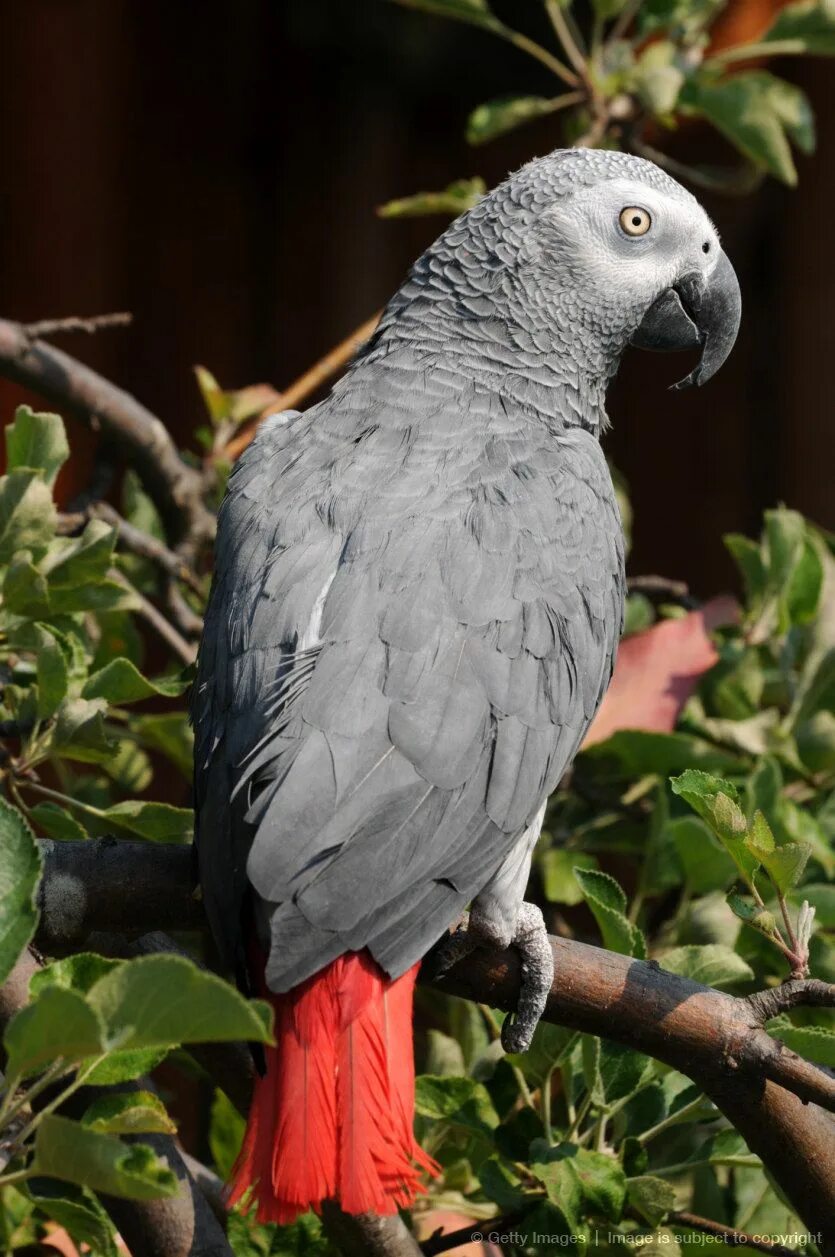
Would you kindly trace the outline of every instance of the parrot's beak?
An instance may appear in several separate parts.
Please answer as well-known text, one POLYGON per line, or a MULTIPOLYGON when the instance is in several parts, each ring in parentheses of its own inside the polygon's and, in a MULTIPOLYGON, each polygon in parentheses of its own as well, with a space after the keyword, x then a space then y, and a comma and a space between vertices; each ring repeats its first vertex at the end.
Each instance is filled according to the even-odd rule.
POLYGON ((660 351, 672 351, 702 346, 701 360, 691 374, 671 387, 678 389, 703 384, 717 372, 729 355, 736 340, 741 318, 741 297, 738 279, 723 250, 708 280, 697 272, 690 272, 659 297, 650 307, 630 342, 633 346, 660 351))

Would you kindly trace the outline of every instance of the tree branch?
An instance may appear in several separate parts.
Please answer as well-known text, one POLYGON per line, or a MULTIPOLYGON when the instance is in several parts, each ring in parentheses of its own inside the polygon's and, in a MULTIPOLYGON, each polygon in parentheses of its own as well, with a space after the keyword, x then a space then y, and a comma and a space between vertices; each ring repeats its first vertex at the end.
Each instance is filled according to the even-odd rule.
MULTIPOLYGON (((810 1231, 823 1232, 822 1254, 835 1253, 835 1208, 835 1080, 770 1037, 762 1027, 772 1005, 735 997, 663 970, 657 962, 644 962, 572 940, 552 937, 556 973, 544 1018, 563 1026, 610 1039, 657 1058, 688 1076, 714 1101, 760 1157, 810 1231)), ((193 867, 186 863, 184 849, 114 841, 104 860, 95 859, 96 841, 54 844, 47 854, 42 893, 51 907, 42 917, 37 943, 46 951, 83 943, 84 930, 125 930, 125 882, 145 897, 147 908, 141 915, 145 929, 162 922, 197 925, 199 906, 193 898, 193 867), (67 898, 49 891, 59 859, 63 873, 84 887, 83 912, 63 913, 67 898), (184 902, 189 911, 177 918, 184 902)), ((462 997, 507 1010, 515 1009, 519 985, 519 958, 512 949, 500 955, 476 951, 439 979, 434 975, 431 956, 422 968, 421 981, 462 997)), ((835 1007, 835 986, 813 982, 789 986, 792 1007, 805 1002, 835 1007)), ((138 923, 141 914, 132 910, 132 923, 138 923)))
POLYGON ((81 332, 88 334, 94 334, 100 330, 128 326, 134 321, 130 312, 116 312, 107 314, 88 317, 71 316, 54 319, 48 319, 20 325, 29 340, 59 334, 81 332))
POLYGON ((222 451, 222 458, 234 461, 251 442, 260 423, 266 414, 294 408, 313 393, 350 361, 359 348, 373 333, 379 320, 382 311, 378 311, 358 327, 346 338, 331 350, 283 391, 276 393, 275 400, 266 412, 242 428, 222 451))
POLYGON ((215 523, 202 498, 203 479, 199 471, 189 466, 181 457, 162 421, 131 396, 64 352, 30 336, 24 325, 0 319, 0 374, 39 394, 63 413, 70 414, 106 436, 124 451, 161 513, 170 539, 177 541, 186 540, 195 547, 212 540, 215 523))

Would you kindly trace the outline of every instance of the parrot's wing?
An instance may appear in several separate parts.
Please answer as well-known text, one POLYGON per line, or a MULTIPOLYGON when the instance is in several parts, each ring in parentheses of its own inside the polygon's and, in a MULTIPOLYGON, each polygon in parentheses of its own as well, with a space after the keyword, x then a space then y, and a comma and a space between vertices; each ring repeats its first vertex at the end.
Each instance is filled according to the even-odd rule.
POLYGON ((364 505, 348 530, 338 516, 346 497, 330 502, 315 448, 328 430, 323 416, 315 429, 265 433, 235 472, 221 522, 216 579, 201 659, 197 699, 199 831, 203 885, 226 906, 209 914, 237 923, 229 904, 243 893, 243 867, 269 915, 273 945, 266 975, 274 990, 290 988, 341 952, 366 947, 393 976, 415 963, 488 881, 557 783, 586 730, 608 682, 620 621, 620 535, 608 475, 597 441, 579 430, 555 453, 552 439, 523 469, 512 441, 496 442, 488 454, 493 493, 460 483, 457 495, 430 474, 387 478, 385 459, 348 463, 345 475, 364 505))

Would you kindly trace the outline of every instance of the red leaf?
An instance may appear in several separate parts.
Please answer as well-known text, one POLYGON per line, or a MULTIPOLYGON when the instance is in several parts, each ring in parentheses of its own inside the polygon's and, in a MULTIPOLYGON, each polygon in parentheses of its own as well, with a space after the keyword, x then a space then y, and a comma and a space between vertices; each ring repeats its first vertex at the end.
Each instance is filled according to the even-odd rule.
POLYGON ((679 619, 665 620, 642 632, 624 639, 620 646, 612 681, 599 711, 584 741, 585 747, 604 740, 619 730, 632 729, 666 732, 673 730, 682 709, 704 673, 716 663, 718 654, 709 634, 714 628, 738 621, 739 605, 730 596, 721 596, 679 619))

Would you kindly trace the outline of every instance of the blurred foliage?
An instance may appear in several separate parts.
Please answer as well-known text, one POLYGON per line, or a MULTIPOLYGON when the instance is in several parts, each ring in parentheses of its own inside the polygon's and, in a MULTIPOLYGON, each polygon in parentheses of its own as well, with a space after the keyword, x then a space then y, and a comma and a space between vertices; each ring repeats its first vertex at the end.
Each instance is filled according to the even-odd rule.
MULTIPOLYGON (((193 829, 192 810, 149 797, 159 765, 171 764, 187 796, 190 771, 190 734, 182 704, 172 711, 171 699, 182 699, 189 677, 180 667, 149 678, 141 670, 145 649, 135 616, 142 603, 136 586, 153 588, 154 574, 147 561, 116 554, 116 531, 95 519, 75 536, 58 536, 59 517, 53 498, 54 481, 69 452, 62 419, 21 407, 6 432, 7 472, 0 480, 0 724, 5 750, 2 767, 4 797, 0 800, 0 982, 4 981, 35 930, 40 857, 33 834, 66 842, 104 834, 153 842, 190 842, 193 829)), ((124 962, 83 953, 45 965, 31 981, 31 1002, 10 1021, 3 1039, 7 1062, 0 1092, 0 1234, 4 1253, 36 1243, 50 1219, 94 1253, 113 1257, 116 1251, 113 1229, 95 1193, 140 1199, 169 1196, 179 1190, 171 1169, 146 1144, 124 1142, 122 1136, 176 1130, 159 1096, 133 1083, 184 1042, 270 1039, 269 1006, 245 1000, 233 987, 181 956, 157 955, 124 962), (133 1088, 102 1095, 75 1121, 55 1111, 84 1085, 133 1084, 133 1088)), ((128 476, 124 498, 125 517, 151 535, 162 535, 154 508, 134 477, 128 476)))
MULTIPOLYGON (((541 42, 499 20, 487 0, 388 0, 408 8, 461 22, 510 43, 555 77, 555 95, 503 95, 475 107, 466 124, 466 139, 478 146, 550 114, 561 118, 563 144, 622 149, 652 159, 677 177, 701 187, 732 193, 750 191, 765 174, 792 185, 798 180, 791 146, 808 155, 815 150, 814 116, 801 89, 761 67, 774 56, 835 55, 835 0, 803 0, 783 8, 754 40, 725 47, 715 44, 711 26, 727 7, 726 0, 592 0, 590 7, 567 0, 528 0, 518 5, 520 21, 542 24, 537 10, 545 10, 552 37, 541 42), (742 158, 736 167, 685 166, 666 155, 664 136, 689 119, 701 119, 716 129, 742 158)), ((391 201, 377 211, 386 217, 444 213, 456 215, 471 207, 485 191, 482 181, 473 178, 459 180, 441 192, 425 192, 391 201)))

